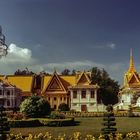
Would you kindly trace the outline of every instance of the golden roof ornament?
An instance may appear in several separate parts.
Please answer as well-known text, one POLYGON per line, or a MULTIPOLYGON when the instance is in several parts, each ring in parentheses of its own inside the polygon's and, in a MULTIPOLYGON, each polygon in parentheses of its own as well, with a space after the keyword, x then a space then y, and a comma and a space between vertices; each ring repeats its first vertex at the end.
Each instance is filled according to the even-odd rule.
POLYGON ((133 59, 132 47, 130 50, 130 63, 128 72, 131 73, 136 72, 133 59))

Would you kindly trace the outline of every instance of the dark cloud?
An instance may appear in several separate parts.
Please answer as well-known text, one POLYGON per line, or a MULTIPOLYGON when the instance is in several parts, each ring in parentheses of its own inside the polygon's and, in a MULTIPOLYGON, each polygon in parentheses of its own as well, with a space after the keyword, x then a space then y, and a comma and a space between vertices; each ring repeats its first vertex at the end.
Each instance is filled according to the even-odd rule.
MULTIPOLYGON (((32 57, 34 58, 43 65, 48 63, 51 64, 65 62, 79 62, 86 61, 97 62, 105 66, 108 64, 117 64, 120 62, 129 62, 129 49, 134 48, 135 59, 134 59, 136 63, 139 63, 139 54, 140 50, 139 48, 140 42, 139 38, 140 34, 140 20, 139 16, 140 10, 139 6, 140 2, 139 1, 123 0, 119 0, 115 1, 111 0, 106 1, 102 0, 36 0, 2 0, 0 3, 0 24, 2 25, 4 34, 6 35, 6 40, 8 45, 14 43, 18 46, 22 46, 29 49, 32 53, 32 57)), ((119 75, 123 75, 122 69, 119 75)), ((113 75, 113 72, 110 73, 113 75)))

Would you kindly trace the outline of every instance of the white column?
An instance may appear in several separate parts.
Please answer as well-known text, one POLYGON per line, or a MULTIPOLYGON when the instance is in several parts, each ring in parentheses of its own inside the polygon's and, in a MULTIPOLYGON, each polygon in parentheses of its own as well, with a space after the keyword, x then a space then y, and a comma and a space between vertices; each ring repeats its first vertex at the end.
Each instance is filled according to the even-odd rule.
POLYGON ((98 109, 97 96, 97 89, 94 90, 95 95, 95 99, 96 103, 97 113, 99 110, 98 109))
POLYGON ((91 92, 90 91, 92 90, 88 89, 87 92, 87 100, 89 104, 90 100, 90 96, 91 92))
POLYGON ((95 100, 97 104, 97 89, 94 90, 95 96, 95 100))

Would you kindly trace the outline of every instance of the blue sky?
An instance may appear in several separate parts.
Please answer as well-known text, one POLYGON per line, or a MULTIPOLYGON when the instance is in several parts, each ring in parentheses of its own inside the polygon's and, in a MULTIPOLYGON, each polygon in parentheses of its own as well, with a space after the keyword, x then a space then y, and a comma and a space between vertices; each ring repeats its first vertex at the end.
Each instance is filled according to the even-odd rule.
POLYGON ((19 68, 23 69, 27 67, 31 70, 38 72, 44 70, 50 72, 54 71, 54 68, 60 71, 65 68, 81 70, 85 70, 90 69, 95 66, 106 69, 112 78, 122 83, 124 72, 128 69, 129 63, 129 54, 130 48, 133 48, 134 59, 137 70, 140 70, 140 5, 140 0, 67 0, 0 0, 0 25, 2 25, 3 31, 6 37, 6 41, 9 47, 9 52, 8 56, 1 59, 0 64, 2 74, 13 74, 15 70, 19 68))

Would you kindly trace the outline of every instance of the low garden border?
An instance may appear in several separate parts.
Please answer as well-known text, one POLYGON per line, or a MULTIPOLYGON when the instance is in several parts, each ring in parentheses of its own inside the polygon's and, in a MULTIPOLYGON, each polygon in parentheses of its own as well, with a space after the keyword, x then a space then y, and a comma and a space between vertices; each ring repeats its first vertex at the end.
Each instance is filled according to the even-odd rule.
POLYGON ((39 118, 33 119, 35 118, 31 119, 21 120, 10 120, 8 121, 11 128, 12 127, 30 127, 45 126, 61 126, 59 127, 64 126, 71 126, 75 125, 74 120, 74 118, 59 119, 55 119, 39 118))

